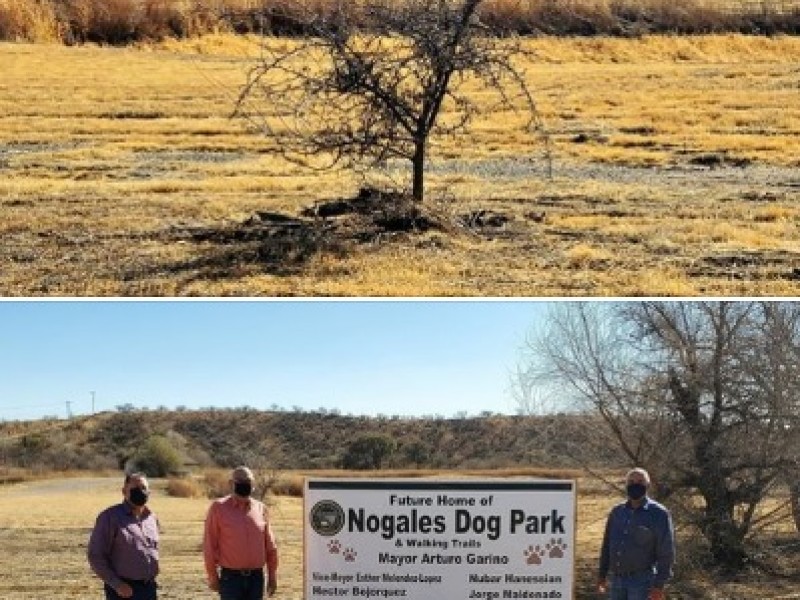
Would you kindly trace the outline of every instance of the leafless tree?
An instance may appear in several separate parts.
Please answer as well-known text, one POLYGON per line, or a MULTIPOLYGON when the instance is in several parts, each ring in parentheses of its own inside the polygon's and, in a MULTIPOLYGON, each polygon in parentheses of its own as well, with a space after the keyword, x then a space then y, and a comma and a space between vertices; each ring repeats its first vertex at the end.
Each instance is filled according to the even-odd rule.
POLYGON ((800 475, 796 470, 791 473, 791 477, 789 481, 791 509, 796 531, 800 532, 800 475))
MULTIPOLYGON (((606 429, 600 434, 618 446, 630 464, 649 468, 665 496, 670 495, 692 525, 696 525, 708 541, 715 563, 736 570, 745 564, 747 537, 778 513, 763 508, 766 496, 796 470, 799 444, 800 374, 800 302, 685 302, 581 303, 557 305, 543 329, 530 337, 525 369, 520 371, 521 386, 554 385, 574 407, 598 414, 606 429), (702 506, 689 500, 698 496, 703 500, 702 506)), ((781 516, 788 515, 786 502, 781 516)))
POLYGON ((499 38, 480 23, 478 9, 483 0, 367 0, 339 5, 328 14, 297 7, 281 18, 303 20, 301 29, 307 34, 285 45, 265 44, 261 58, 253 68, 238 98, 236 112, 276 142, 271 148, 290 159, 319 169, 339 165, 348 168, 378 167, 392 160, 410 161, 413 200, 423 201, 425 163, 432 137, 463 133, 478 114, 508 108, 524 112, 527 130, 536 130, 538 122, 533 96, 515 60, 522 52, 520 45, 511 38, 499 38))

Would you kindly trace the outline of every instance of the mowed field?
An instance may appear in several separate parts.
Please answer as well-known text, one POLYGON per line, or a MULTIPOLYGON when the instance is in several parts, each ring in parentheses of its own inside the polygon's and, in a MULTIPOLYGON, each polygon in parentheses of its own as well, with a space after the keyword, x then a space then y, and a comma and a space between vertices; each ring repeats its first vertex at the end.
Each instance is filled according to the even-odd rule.
MULTIPOLYGON (((121 499, 120 477, 71 477, 0 486, 0 542, 4 551, 0 554, 0 598, 19 600, 64 599, 80 600, 102 597, 101 585, 88 568, 86 557, 87 541, 97 513, 121 499)), ((203 522, 209 501, 204 499, 172 498, 165 493, 166 481, 152 480, 151 506, 158 514, 162 525, 160 599, 165 600, 193 600, 218 597, 206 588, 201 549, 203 522)), ((693 534, 679 528, 677 579, 669 594, 670 599, 696 600, 704 598, 718 600, 798 598, 795 579, 750 573, 728 581, 715 580, 700 569, 689 572, 691 552, 687 545, 693 534)), ((597 598, 593 590, 597 554, 608 509, 617 501, 616 494, 591 483, 578 481, 578 518, 576 554, 576 599, 597 598)), ((302 499, 276 496, 270 500, 273 525, 280 545, 279 591, 276 598, 301 600, 303 596, 302 499)), ((798 552, 794 543, 784 553, 783 559, 794 565, 798 552)), ((778 530, 791 532, 788 519, 778 530)))
POLYGON ((0 43, 0 294, 8 296, 85 295, 100 296, 268 295, 341 296, 469 296, 796 295, 800 289, 800 38, 725 35, 626 39, 541 39, 525 42, 535 55, 523 63, 550 141, 551 165, 540 137, 523 134, 518 114, 484 114, 467 137, 440 140, 431 147, 426 204, 448 228, 424 232, 368 236, 300 251, 285 240, 265 239, 248 227, 259 210, 293 215, 317 201, 353 197, 364 181, 350 173, 308 173, 269 154, 270 142, 247 130, 246 123, 230 118, 237 93, 259 48, 252 39, 224 35, 129 49, 0 43), (500 217, 497 225, 470 218, 480 214, 500 217))

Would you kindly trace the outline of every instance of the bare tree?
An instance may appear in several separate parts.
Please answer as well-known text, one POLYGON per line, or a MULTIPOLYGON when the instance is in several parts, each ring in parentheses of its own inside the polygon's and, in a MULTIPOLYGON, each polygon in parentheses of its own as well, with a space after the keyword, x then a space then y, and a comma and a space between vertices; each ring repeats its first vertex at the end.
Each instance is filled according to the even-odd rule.
POLYGON ((747 538, 761 521, 776 518, 776 511, 759 510, 769 492, 786 478, 796 464, 798 445, 797 417, 800 401, 800 303, 743 302, 693 302, 581 303, 559 305, 549 316, 546 327, 528 341, 527 369, 520 371, 521 386, 558 385, 564 397, 600 416, 605 428, 604 435, 618 446, 631 465, 646 466, 676 503, 684 496, 688 501, 680 504, 686 517, 706 536, 715 563, 736 570, 744 566, 747 538), (704 500, 701 506, 688 500, 699 495, 704 500))
POLYGON ((462 133, 479 113, 508 108, 524 111, 527 130, 538 126, 535 105, 522 71, 515 66, 514 58, 522 53, 520 46, 510 38, 500 39, 479 23, 478 9, 483 0, 366 0, 323 14, 298 7, 282 18, 302 20, 306 36, 285 45, 267 44, 239 96, 235 113, 244 117, 275 142, 272 148, 292 160, 320 169, 337 165, 349 168, 377 167, 392 159, 411 162, 413 200, 423 201, 425 165, 432 137, 462 133))

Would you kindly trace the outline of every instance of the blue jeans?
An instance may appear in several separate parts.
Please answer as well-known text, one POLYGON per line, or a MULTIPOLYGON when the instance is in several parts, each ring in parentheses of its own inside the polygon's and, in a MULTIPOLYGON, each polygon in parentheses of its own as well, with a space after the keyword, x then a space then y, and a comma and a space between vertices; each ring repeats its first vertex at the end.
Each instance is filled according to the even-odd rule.
POLYGON ((263 571, 256 570, 247 575, 238 574, 227 572, 222 572, 220 576, 220 600, 263 600, 265 588, 265 580, 263 571))
POLYGON ((105 596, 106 600, 157 600, 157 586, 155 581, 152 580, 146 583, 142 583, 127 581, 127 583, 132 587, 133 595, 130 599, 124 599, 117 594, 115 590, 106 584, 104 586, 105 596))
POLYGON ((648 594, 652 586, 653 574, 646 572, 628 576, 623 576, 611 575, 609 582, 609 600, 647 600, 648 594))

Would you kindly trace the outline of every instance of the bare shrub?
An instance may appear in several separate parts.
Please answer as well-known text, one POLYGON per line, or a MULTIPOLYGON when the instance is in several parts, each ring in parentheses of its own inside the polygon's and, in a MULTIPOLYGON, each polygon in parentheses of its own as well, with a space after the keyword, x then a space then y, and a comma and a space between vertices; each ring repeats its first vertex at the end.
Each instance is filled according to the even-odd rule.
POLYGON ((304 488, 304 478, 300 475, 279 475, 272 483, 270 491, 272 495, 279 496, 302 497, 304 488))
POLYGON ((338 13, 329 19, 310 12, 300 21, 311 32, 299 45, 289 48, 263 47, 262 57, 250 71, 238 98, 235 114, 273 142, 269 150, 309 169, 341 168, 364 174, 379 171, 392 159, 410 166, 407 186, 414 201, 420 204, 424 198, 426 165, 435 139, 464 134, 482 110, 475 99, 478 95, 464 85, 467 80, 480 88, 480 99, 493 105, 489 110, 513 110, 523 117, 523 133, 543 132, 532 94, 514 59, 525 54, 516 40, 503 43, 487 33, 476 15, 482 0, 429 3, 423 0, 366 0, 363 13, 369 16, 368 24, 348 21, 348 14, 338 13), (451 107, 447 119, 439 118, 444 102, 451 107))
POLYGON ((610 33, 614 30, 615 20, 609 9, 608 5, 603 2, 595 2, 584 0, 561 2, 557 0, 540 0, 532 8, 529 18, 538 25, 538 28, 546 33, 560 35, 593 35, 610 33))
POLYGON ((166 491, 169 496, 183 498, 196 498, 206 496, 205 490, 202 485, 195 480, 190 478, 170 478, 167 483, 166 491))
POLYGON ((181 3, 169 2, 162 0, 146 0, 143 4, 139 31, 141 36, 147 39, 155 39, 159 40, 168 37, 186 37, 192 33, 189 12, 181 3))
POLYGON ((213 470, 204 472, 203 481, 205 486, 207 498, 219 498, 227 495, 230 493, 229 472, 221 470, 213 470))
POLYGON ((658 32, 697 33, 710 33, 727 29, 734 25, 722 4, 713 5, 695 0, 675 0, 670 2, 652 0, 646 5, 648 13, 644 16, 649 19, 655 24, 650 28, 658 32))
POLYGON ((62 25, 64 41, 93 42, 108 44, 123 44, 142 39, 157 40, 167 37, 185 37, 192 33, 191 21, 192 3, 172 0, 56 0, 56 11, 62 25))
POLYGON ((91 4, 91 16, 87 39, 97 42, 113 44, 123 44, 137 39, 137 32, 139 28, 142 16, 140 3, 135 0, 106 0, 99 2, 95 0, 91 4))

